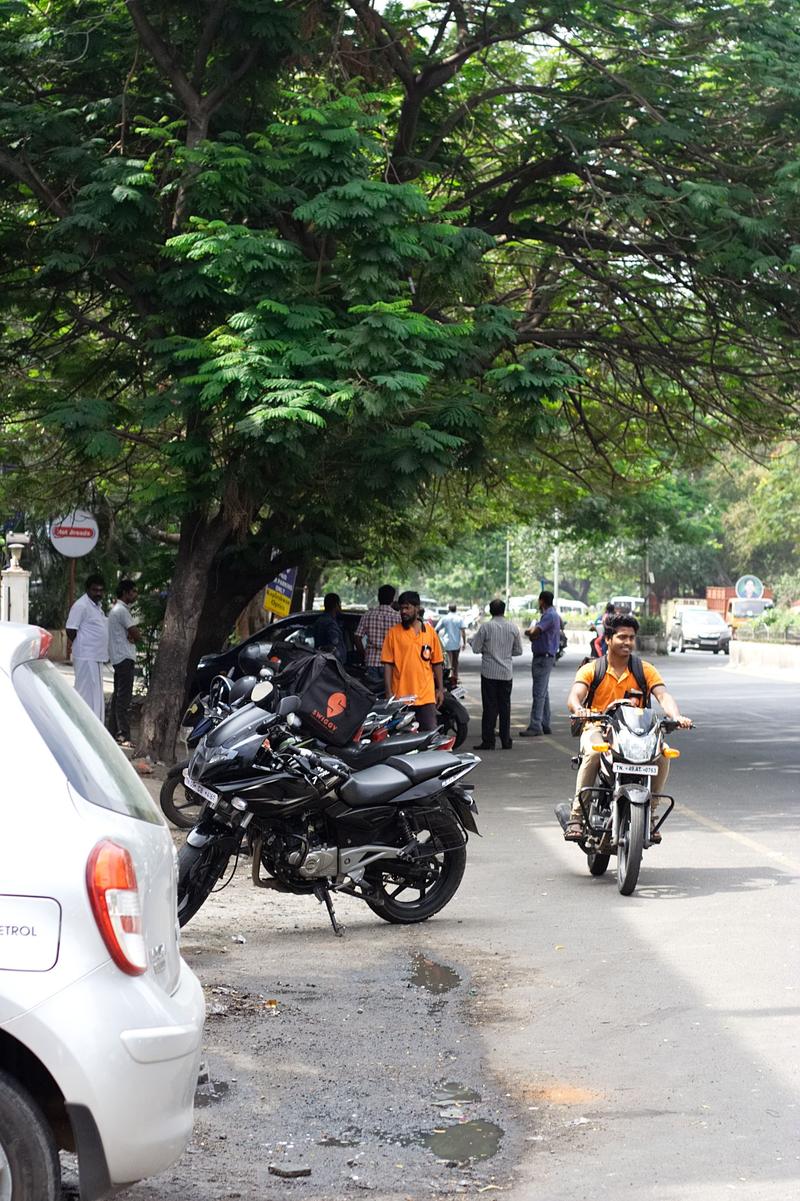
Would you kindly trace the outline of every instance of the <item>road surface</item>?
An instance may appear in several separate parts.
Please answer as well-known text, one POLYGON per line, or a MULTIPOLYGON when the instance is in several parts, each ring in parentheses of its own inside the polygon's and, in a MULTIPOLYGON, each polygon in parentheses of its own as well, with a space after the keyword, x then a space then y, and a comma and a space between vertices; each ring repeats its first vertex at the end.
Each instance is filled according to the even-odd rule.
MULTIPOLYGON (((126 1190, 124 1201, 184 1201, 352 1198, 364 1190, 379 1200, 502 1193, 514 1201, 574 1201, 605 1196, 616 1201, 786 1201, 800 1195, 800 971, 798 967, 800 730, 796 686, 733 674, 726 658, 693 653, 658 661, 669 687, 698 730, 671 738, 682 752, 669 781, 679 803, 659 846, 646 853, 636 895, 620 897, 613 874, 593 879, 578 848, 564 843, 551 809, 573 786, 570 758, 577 745, 569 736, 564 702, 579 656, 573 649, 553 674, 554 734, 490 753, 474 775, 483 839, 471 839, 465 883, 449 908, 421 928, 392 928, 346 897, 337 908, 349 931, 337 941, 315 900, 260 893, 249 885, 247 864, 184 931, 185 954, 207 987, 209 1075, 192 1147, 169 1173, 126 1190), (310 1175, 286 1181, 275 1170, 308 1170, 310 1175)), ((514 677, 515 731, 528 715, 530 681, 527 655, 514 677)), ((477 661, 469 653, 461 659, 473 714, 479 719, 477 661)))

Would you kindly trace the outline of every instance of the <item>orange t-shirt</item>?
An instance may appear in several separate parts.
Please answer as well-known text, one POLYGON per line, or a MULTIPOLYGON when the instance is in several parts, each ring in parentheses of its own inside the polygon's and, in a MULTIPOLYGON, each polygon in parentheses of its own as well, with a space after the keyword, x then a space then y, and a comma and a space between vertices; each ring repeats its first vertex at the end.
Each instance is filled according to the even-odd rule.
MULTIPOLYGON (((627 667, 618 677, 609 662, 604 678, 595 691, 591 704, 593 710, 605 710, 612 701, 624 698, 625 692, 630 689, 638 689, 638 684, 632 673, 627 667)), ((663 684, 663 680, 657 670, 649 663, 642 659, 642 668, 649 692, 655 687, 663 684)), ((575 681, 591 686, 594 676, 595 660, 578 669, 575 681)), ((640 708, 642 703, 639 698, 631 698, 632 703, 640 708)))
POLYGON ((400 622, 390 628, 384 639, 381 656, 382 664, 393 664, 392 679, 392 690, 395 696, 414 696, 416 705, 435 703, 435 682, 431 664, 443 663, 443 655, 439 639, 433 627, 428 621, 418 630, 415 625, 405 629, 400 622))

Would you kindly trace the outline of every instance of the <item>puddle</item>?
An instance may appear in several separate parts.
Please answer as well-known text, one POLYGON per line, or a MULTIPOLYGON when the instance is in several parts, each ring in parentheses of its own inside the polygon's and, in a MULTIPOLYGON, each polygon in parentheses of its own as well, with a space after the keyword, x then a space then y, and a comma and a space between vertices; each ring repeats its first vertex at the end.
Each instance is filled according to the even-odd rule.
POLYGON ((431 959, 420 953, 415 953, 412 958, 412 971, 410 979, 411 984, 424 989, 430 993, 437 995, 447 992, 459 986, 461 982, 461 978, 455 970, 431 959))
POLYGON ((457 1082, 446 1082, 436 1088, 434 1104, 440 1103, 470 1103, 480 1101, 481 1097, 479 1093, 457 1082))
POLYGON ((495 1123, 481 1119, 476 1119, 462 1122, 440 1131, 435 1131, 425 1135, 420 1140, 422 1145, 427 1147, 440 1159, 461 1162, 467 1160, 483 1160, 493 1157, 498 1151, 505 1131, 495 1123))
POLYGON ((223 1081, 219 1082, 210 1082, 199 1085, 195 1091, 194 1102, 195 1108, 201 1108, 208 1107, 225 1099, 228 1095, 230 1088, 229 1083, 223 1081))

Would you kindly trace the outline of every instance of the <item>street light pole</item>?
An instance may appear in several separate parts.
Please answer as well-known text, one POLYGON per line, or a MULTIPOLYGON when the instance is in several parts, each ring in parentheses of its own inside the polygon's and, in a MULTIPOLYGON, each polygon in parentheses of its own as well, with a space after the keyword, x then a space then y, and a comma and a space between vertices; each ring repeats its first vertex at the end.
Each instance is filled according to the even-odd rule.
POLYGON ((560 573, 560 551, 559 544, 557 541, 554 546, 553 563, 553 584, 554 604, 557 608, 559 597, 560 573))
POLYGON ((510 602, 510 538, 506 537, 506 567, 505 590, 505 602, 507 609, 510 602))

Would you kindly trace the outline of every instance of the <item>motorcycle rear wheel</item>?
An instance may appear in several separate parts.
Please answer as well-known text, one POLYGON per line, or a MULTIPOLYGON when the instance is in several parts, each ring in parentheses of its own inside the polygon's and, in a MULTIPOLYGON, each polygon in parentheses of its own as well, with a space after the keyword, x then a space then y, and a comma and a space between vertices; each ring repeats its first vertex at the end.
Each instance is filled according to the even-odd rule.
MULTIPOLYGON (((427 873, 413 876, 403 870, 408 866, 398 862, 393 872, 391 860, 377 863, 368 876, 368 880, 379 895, 379 899, 365 898, 367 905, 378 916, 391 924, 413 924, 421 922, 433 916, 446 906, 455 894, 462 880, 466 864, 465 835, 456 821, 438 822, 436 831, 431 831, 426 848, 445 847, 452 849, 438 851, 433 857, 424 861, 427 873), (398 900, 403 893, 416 894, 416 899, 398 900)), ((418 832, 423 832, 425 827, 421 826, 418 832)))
POLYGON ((623 895, 631 895, 635 889, 638 879, 644 846, 645 820, 649 815, 641 805, 628 806, 621 820, 617 852, 617 880, 619 892, 623 895))
POLYGON ((187 843, 178 851, 178 920, 181 927, 185 926, 204 904, 217 882, 224 872, 230 857, 230 848, 220 848, 218 843, 212 841, 201 848, 193 847, 187 843))
POLYGON ((441 712, 439 723, 439 729, 446 733, 455 733, 455 740, 453 749, 456 750, 463 744, 467 737, 469 728, 467 722, 459 722, 452 714, 445 712, 441 712))
POLYGON ((587 853, 587 860, 590 873, 594 876, 598 877, 603 875, 609 866, 610 858, 610 854, 587 853))

